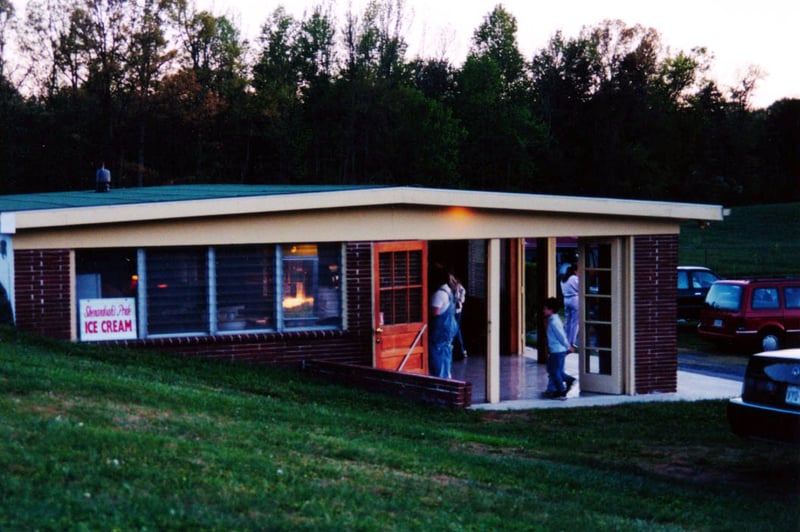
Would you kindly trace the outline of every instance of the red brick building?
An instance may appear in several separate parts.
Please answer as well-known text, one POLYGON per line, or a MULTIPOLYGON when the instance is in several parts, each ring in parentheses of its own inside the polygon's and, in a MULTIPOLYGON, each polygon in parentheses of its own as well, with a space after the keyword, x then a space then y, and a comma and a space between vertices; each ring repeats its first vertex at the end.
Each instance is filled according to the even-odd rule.
POLYGON ((219 186, 162 187, 8 196, 0 197, 0 282, 8 293, 18 329, 72 341, 108 342, 207 357, 295 366, 312 360, 344 363, 410 374, 427 374, 428 271, 433 262, 453 267, 467 287, 471 308, 480 310, 471 331, 486 355, 487 402, 499 402, 499 356, 523 353, 525 332, 525 239, 538 242, 537 273, 539 298, 556 294, 554 249, 559 238, 576 240, 581 272, 580 391, 620 394, 644 394, 677 390, 676 318, 676 273, 679 224, 684 220, 719 221, 724 217, 721 206, 401 187, 219 186))

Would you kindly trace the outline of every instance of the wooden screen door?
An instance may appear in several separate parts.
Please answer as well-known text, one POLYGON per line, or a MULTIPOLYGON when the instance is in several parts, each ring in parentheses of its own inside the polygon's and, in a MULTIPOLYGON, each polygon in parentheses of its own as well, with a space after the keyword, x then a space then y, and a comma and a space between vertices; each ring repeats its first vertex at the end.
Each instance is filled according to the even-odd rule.
POLYGON ((373 273, 375 300, 374 322, 375 362, 373 366, 377 368, 423 374, 428 374, 427 337, 427 243, 422 241, 374 243, 375 260, 373 273))

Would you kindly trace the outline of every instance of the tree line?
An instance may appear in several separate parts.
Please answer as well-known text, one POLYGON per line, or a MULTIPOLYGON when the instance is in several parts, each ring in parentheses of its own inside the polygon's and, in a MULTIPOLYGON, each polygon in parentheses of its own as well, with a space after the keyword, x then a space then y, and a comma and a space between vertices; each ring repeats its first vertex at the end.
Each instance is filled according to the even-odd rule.
POLYGON ((458 67, 444 57, 408 57, 403 0, 374 0, 361 12, 335 17, 333 3, 321 4, 298 19, 280 6, 267 17, 255 42, 248 42, 230 18, 199 9, 189 0, 29 0, 25 14, 15 13, 10 0, 0 0, 0 194, 93 188, 95 170, 102 165, 111 170, 114 188, 182 183, 387 184, 734 204, 800 201, 800 100, 781 99, 766 109, 751 109, 750 98, 758 82, 758 71, 748 72, 736 87, 724 89, 707 76, 714 56, 703 47, 671 53, 655 29, 606 20, 570 38, 558 32, 529 60, 518 49, 516 18, 500 4, 488 13, 473 35, 467 59, 458 67), (13 65, 6 56, 12 37, 16 47, 13 65))

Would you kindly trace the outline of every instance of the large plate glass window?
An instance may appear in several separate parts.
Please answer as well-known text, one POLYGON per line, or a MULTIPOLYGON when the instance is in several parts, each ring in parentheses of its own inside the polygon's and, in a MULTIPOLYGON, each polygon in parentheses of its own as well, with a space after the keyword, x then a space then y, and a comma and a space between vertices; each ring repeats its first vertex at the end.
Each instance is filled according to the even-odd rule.
POLYGON ((340 277, 342 244, 311 244, 277 245, 261 245, 171 248, 80 250, 76 252, 76 287, 79 336, 83 341, 143 338, 154 335, 188 335, 221 334, 242 331, 280 331, 290 329, 335 329, 343 326, 342 282, 340 277))
POLYGON ((275 257, 274 246, 232 246, 215 248, 216 298, 216 327, 219 332, 261 329, 272 329, 276 328, 275 313, 275 257))
POLYGON ((146 257, 147 281, 147 330, 149 334, 186 333, 202 333, 208 330, 208 258, 207 248, 175 248, 163 249, 156 248, 147 250, 146 257))
POLYGON ((138 280, 137 267, 137 253, 135 249, 105 249, 101 250, 78 250, 75 255, 76 265, 76 278, 77 298, 101 298, 136 297, 138 280))
POLYGON ((339 270, 339 254, 340 246, 336 244, 294 244, 281 246, 281 310, 284 328, 305 328, 319 326, 337 326, 341 324, 341 298, 339 270))
POLYGON ((135 339, 138 335, 137 313, 138 303, 138 284, 137 251, 133 249, 103 249, 101 250, 79 250, 75 252, 76 284, 76 292, 78 336, 82 341, 135 339))

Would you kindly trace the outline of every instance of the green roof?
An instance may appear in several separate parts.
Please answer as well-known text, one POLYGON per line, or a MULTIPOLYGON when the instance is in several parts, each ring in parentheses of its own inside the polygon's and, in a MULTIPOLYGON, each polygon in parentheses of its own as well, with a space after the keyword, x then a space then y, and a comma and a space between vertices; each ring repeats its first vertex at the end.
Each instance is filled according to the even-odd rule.
POLYGON ((244 197, 315 193, 376 188, 376 186, 350 185, 335 186, 325 185, 181 185, 112 189, 107 192, 98 193, 92 190, 38 193, 11 195, 0 195, 0 212, 11 212, 68 208, 106 206, 201 200, 244 197))

